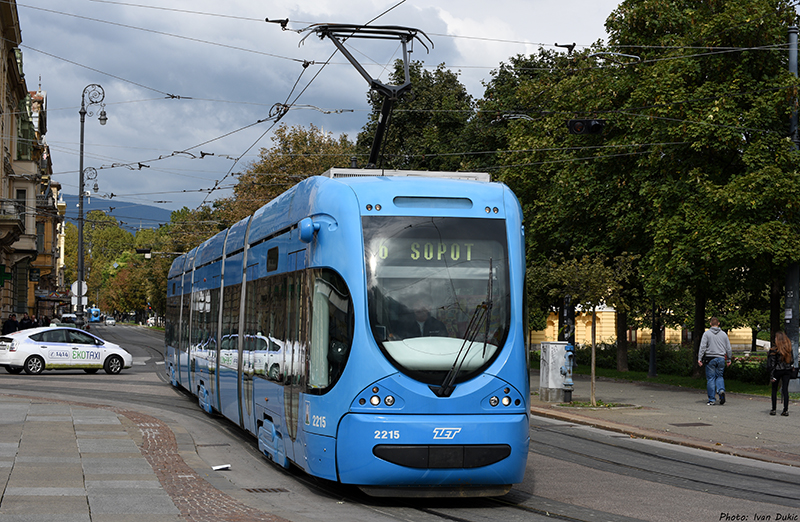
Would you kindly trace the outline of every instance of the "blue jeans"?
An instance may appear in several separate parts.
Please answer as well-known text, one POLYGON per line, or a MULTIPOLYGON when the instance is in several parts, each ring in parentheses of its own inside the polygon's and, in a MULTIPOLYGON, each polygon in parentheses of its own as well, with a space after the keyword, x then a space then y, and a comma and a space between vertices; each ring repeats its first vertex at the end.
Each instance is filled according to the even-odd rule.
POLYGON ((725 357, 716 357, 709 360, 707 364, 704 365, 707 379, 707 392, 709 402, 714 402, 715 400, 716 393, 725 393, 723 374, 726 364, 725 357))

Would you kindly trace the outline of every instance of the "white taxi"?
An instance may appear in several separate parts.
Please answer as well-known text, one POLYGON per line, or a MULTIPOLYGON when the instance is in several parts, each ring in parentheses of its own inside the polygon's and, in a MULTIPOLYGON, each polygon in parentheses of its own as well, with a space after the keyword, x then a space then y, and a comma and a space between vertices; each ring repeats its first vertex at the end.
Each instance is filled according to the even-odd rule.
POLYGON ((46 370, 82 369, 87 373, 95 373, 102 368, 109 374, 119 374, 121 370, 132 367, 132 355, 116 344, 101 339, 85 331, 73 328, 51 327, 38 327, 0 336, 0 363, 9 373, 16 374, 24 371, 29 374, 39 374, 46 370))

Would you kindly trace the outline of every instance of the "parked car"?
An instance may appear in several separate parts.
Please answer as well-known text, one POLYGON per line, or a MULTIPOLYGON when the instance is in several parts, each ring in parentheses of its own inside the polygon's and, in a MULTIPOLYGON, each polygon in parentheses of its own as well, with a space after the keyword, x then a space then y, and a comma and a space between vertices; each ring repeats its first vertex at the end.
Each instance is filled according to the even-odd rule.
POLYGON ((89 333, 75 328, 55 327, 50 326, 23 330, 0 337, 0 363, 9 373, 18 374, 24 370, 27 374, 39 374, 46 370, 82 369, 87 373, 95 373, 101 369, 110 374, 118 374, 123 370, 132 366, 132 355, 119 346, 89 333))
POLYGON ((155 326, 156 322, 156 318, 154 317, 149 317, 146 322, 147 326, 155 326))
POLYGON ((113 326, 116 324, 115 319, 111 317, 107 317, 105 320, 105 325, 108 326, 113 326))

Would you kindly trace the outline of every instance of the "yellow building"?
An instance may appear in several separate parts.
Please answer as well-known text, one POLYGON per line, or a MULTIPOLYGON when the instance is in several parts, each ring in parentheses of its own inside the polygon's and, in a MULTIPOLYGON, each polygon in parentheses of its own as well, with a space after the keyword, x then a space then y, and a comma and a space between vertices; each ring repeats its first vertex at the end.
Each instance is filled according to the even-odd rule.
MULTIPOLYGON (((616 313, 614 309, 609 307, 599 307, 597 312, 596 343, 614 343, 616 339, 616 313)), ((591 345, 592 314, 576 313, 575 326, 575 342, 580 345, 591 345)), ((548 317, 546 330, 531 332, 531 343, 535 345, 545 342, 558 340, 558 315, 552 312, 548 317)), ((750 350, 752 334, 750 329, 744 328, 727 331, 733 350, 750 350)), ((665 333, 665 341, 672 344, 679 344, 690 341, 690 332, 685 332, 681 329, 666 328, 665 333)), ((629 341, 639 344, 649 344, 651 340, 651 330, 647 329, 629 330, 629 341)))

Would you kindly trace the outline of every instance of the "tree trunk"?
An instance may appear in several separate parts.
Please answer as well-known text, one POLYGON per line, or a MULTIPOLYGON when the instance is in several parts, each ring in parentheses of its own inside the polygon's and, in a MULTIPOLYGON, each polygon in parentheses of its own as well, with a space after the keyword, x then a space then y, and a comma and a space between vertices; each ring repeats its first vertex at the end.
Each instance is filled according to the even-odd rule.
POLYGON ((777 277, 773 279, 770 291, 770 342, 774 344, 775 336, 781 329, 782 325, 780 309, 783 290, 783 281, 777 277))
POLYGON ((591 340, 592 347, 591 356, 591 391, 590 398, 592 406, 596 406, 596 304, 592 310, 592 317, 591 340))
MULTIPOLYGON (((705 331, 706 297, 705 292, 698 288, 695 293, 695 309, 694 313, 693 344, 693 352, 694 356, 693 361, 696 361, 699 353, 700 342, 705 331)), ((696 362, 694 364, 694 376, 699 377, 701 372, 699 367, 696 362)))
POLYGON ((617 354, 617 370, 623 372, 628 372, 628 338, 627 340, 628 329, 627 312, 619 312, 616 314, 617 354))

